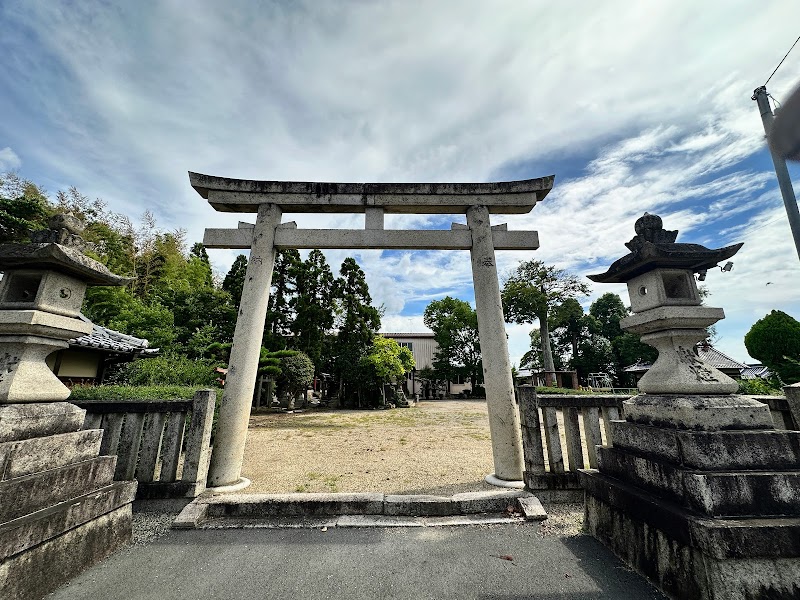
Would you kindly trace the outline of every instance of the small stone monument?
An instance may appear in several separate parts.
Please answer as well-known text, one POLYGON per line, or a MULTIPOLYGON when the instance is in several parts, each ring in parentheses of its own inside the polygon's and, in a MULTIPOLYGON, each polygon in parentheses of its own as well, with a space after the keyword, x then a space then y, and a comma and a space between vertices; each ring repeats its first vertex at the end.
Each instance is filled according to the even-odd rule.
POLYGON ((65 401, 71 393, 47 367, 47 355, 68 346, 69 339, 91 332, 91 325, 78 318, 87 285, 122 285, 129 280, 111 273, 104 265, 83 255, 82 224, 72 215, 57 215, 50 220, 51 229, 33 234, 33 244, 0 244, 0 270, 5 274, 0 284, 0 588, 8 598, 39 598, 131 540, 131 503, 135 496, 136 482, 113 482, 116 456, 99 456, 102 429, 82 430, 85 411, 65 401))
POLYGON ((606 273, 589 277, 595 282, 627 283, 633 315, 621 320, 621 328, 641 334, 641 340, 657 348, 660 356, 639 384, 641 394, 623 403, 625 421, 611 421, 613 446, 598 447, 598 470, 583 470, 580 477, 586 491, 586 526, 589 532, 674 598, 800 598, 800 431, 776 431, 768 406, 752 398, 735 395, 736 382, 704 362, 694 352, 694 344, 705 336, 704 328, 725 317, 722 309, 701 306, 695 278, 735 254, 742 244, 716 249, 676 242, 677 231, 666 231, 659 216, 645 214, 635 224, 636 235, 627 245, 631 253, 613 263, 606 273))

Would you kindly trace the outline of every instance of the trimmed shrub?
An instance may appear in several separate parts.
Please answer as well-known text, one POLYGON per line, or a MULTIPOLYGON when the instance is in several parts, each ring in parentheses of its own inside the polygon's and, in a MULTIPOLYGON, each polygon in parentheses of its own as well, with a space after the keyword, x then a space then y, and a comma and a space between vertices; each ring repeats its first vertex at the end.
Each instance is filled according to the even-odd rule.
POLYGON ((140 359, 121 365, 107 379, 108 383, 131 386, 180 386, 203 387, 217 387, 216 380, 218 376, 213 369, 219 364, 210 359, 190 359, 184 356, 172 356, 166 355, 150 358, 140 359))

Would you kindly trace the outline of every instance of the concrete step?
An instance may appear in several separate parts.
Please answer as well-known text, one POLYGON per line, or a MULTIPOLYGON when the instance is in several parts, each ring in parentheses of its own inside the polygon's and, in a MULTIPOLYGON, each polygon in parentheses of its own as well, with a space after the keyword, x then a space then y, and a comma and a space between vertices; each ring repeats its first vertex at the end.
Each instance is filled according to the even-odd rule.
POLYGON ((542 520, 547 516, 538 499, 522 489, 457 494, 451 497, 416 495, 386 495, 378 493, 343 494, 234 494, 201 496, 184 508, 173 524, 173 528, 201 528, 207 523, 228 527, 242 526, 253 527, 255 523, 310 522, 315 526, 395 526, 403 522, 410 526, 425 526, 426 519, 451 519, 440 524, 467 524, 491 518, 542 520), (357 523, 378 523, 385 524, 357 525, 357 523))
POLYGON ((525 523, 525 518, 518 514, 509 515, 497 514, 473 514, 463 515, 429 517, 382 515, 350 515, 323 517, 277 517, 257 519, 229 518, 214 518, 199 524, 198 529, 318 529, 347 528, 428 527, 525 523))
POLYGON ((112 483, 116 460, 116 456, 102 456, 61 467, 19 477, 0 482, 0 524, 99 489, 112 483))
POLYGON ((100 489, 23 516, 8 522, 0 524, 0 561, 36 546, 127 504, 134 501, 136 490, 136 482, 115 482, 100 489))

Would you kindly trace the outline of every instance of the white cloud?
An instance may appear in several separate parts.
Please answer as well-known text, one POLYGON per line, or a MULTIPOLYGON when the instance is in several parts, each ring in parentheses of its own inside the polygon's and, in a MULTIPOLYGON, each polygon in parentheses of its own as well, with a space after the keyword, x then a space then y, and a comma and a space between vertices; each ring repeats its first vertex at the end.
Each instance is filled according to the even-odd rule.
MULTIPOLYGON (((498 252, 501 271, 532 257, 584 274, 601 271, 625 252, 635 219, 645 211, 661 213, 668 228, 681 230, 681 239, 716 246, 747 238, 743 256, 733 273, 709 278, 709 287, 723 281, 711 300, 726 308, 733 324, 774 301, 796 308, 796 300, 758 292, 759 272, 783 273, 793 259, 778 223, 754 230, 779 215, 779 198, 770 172, 739 164, 763 148, 763 132, 751 95, 796 36, 800 4, 762 1, 758 10, 725 2, 706 2, 701 10, 686 3, 581 2, 577 4, 458 1, 427 3, 300 2, 292 3, 233 1, 223 6, 207 0, 187 11, 180 2, 163 2, 144 12, 137 5, 17 3, 0 6, 0 17, 10 25, 0 44, 6 63, 0 75, 0 136, 14 160, 25 155, 26 175, 53 190, 73 184, 87 195, 104 197, 113 209, 135 216, 150 208, 164 227, 184 227, 198 241, 205 226, 226 227, 254 216, 217 214, 189 186, 186 170, 243 178, 328 181, 484 181, 514 166, 520 178, 547 175, 542 164, 564 165, 571 178, 558 171, 554 191, 528 215, 493 219, 516 229, 538 229, 542 248, 535 253, 498 252), (769 42, 743 47, 742 40, 756 39, 770 30, 769 42)), ((390 253, 362 252, 356 256, 366 272, 374 300, 387 308, 385 325, 414 303, 451 294, 470 299, 471 276, 467 252, 390 253)), ((361 216, 285 215, 303 227, 361 227, 361 216)), ((793 54, 769 84, 778 99, 800 76, 800 62, 793 54)), ((389 217, 387 227, 428 227, 441 222, 428 216, 389 217)), ((224 274, 238 251, 213 251, 210 258, 224 274)), ((334 272, 348 252, 326 252, 334 272)), ((730 331, 720 325, 725 341, 738 336, 741 328, 730 331)), ((511 345, 528 336, 514 329, 511 345)))
POLYGON ((17 155, 10 147, 5 147, 0 150, 0 172, 15 170, 21 167, 22 163, 21 159, 17 155))

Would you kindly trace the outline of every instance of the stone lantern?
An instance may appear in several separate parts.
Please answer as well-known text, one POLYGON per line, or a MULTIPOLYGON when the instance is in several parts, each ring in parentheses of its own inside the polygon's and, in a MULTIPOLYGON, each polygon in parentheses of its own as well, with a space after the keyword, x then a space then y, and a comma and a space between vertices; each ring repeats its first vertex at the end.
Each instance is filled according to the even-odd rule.
POLYGON ((724 318, 724 309, 702 306, 695 277, 734 255, 741 247, 742 243, 718 249, 709 249, 701 245, 675 242, 678 232, 664 230, 660 216, 645 213, 635 224, 636 236, 626 244, 631 253, 614 262, 605 274, 588 276, 597 283, 627 283, 633 315, 620 320, 620 328, 641 335, 641 341, 655 347, 659 352, 657 360, 639 382, 638 387, 643 394, 625 403, 626 414, 652 424, 670 422, 693 428, 730 428, 759 426, 772 427, 770 414, 764 405, 754 400, 730 395, 737 391, 738 385, 733 379, 701 360, 695 351, 695 344, 707 336, 705 328, 724 318), (706 408, 718 408, 712 415, 706 408), (703 409, 698 412, 688 408, 703 409))
POLYGON ((704 362, 694 352, 694 344, 705 336, 705 328, 725 317, 722 309, 701 306, 695 278, 737 253, 742 244, 712 250, 698 244, 676 243, 677 231, 666 231, 659 216, 645 214, 635 223, 636 236, 626 245, 632 252, 613 263, 606 273, 589 277, 595 282, 627 283, 633 315, 620 321, 621 328, 640 334, 642 340, 658 349, 659 357, 639 383, 640 394, 622 403, 625 421, 611 421, 609 445, 597 448, 598 469, 581 470, 580 479, 585 491, 586 529, 637 571, 648 577, 671 597, 712 599, 800 597, 800 431, 776 431, 768 405, 750 397, 736 395, 737 383, 704 362))
POLYGON ((0 285, 0 403, 61 401, 69 398, 69 389, 58 380, 46 363, 46 356, 68 346, 68 340, 91 332, 92 326, 78 317, 88 285, 123 285, 130 280, 111 273, 105 266, 81 253, 85 245, 80 235, 82 228, 80 221, 71 215, 56 215, 50 220, 51 229, 33 234, 34 244, 0 244, 0 269, 5 273, 0 285))
POLYGON ((0 244, 0 270, 5 274, 0 282, 0 532, 0 587, 3 598, 41 598, 73 576, 120 548, 131 538, 132 524, 131 506, 137 489, 136 481, 114 481, 116 456, 100 456, 102 429, 83 429, 85 411, 66 401, 70 393, 49 368, 45 359, 54 351, 68 347, 68 340, 90 332, 92 326, 78 317, 88 285, 122 285, 128 281, 82 253, 81 223, 71 215, 56 215, 50 222, 51 229, 34 233, 31 244, 0 244))

